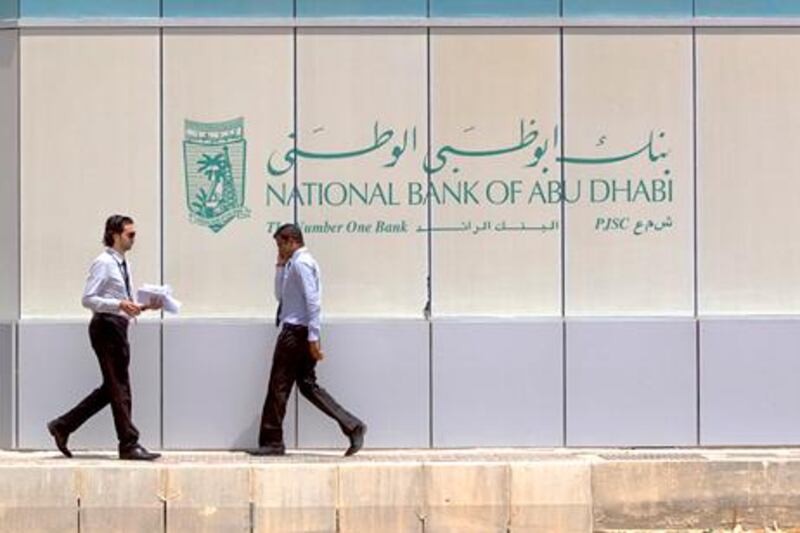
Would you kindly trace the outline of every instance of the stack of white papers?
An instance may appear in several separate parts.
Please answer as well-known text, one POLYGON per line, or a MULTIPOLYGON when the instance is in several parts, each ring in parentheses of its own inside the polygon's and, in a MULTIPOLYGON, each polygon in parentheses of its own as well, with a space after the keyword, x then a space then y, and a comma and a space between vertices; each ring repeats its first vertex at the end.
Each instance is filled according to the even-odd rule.
POLYGON ((144 305, 154 303, 160 299, 163 303, 163 309, 167 312, 174 314, 178 313, 182 304, 176 299, 172 297, 172 288, 168 285, 161 285, 143 284, 137 291, 137 302, 144 305))

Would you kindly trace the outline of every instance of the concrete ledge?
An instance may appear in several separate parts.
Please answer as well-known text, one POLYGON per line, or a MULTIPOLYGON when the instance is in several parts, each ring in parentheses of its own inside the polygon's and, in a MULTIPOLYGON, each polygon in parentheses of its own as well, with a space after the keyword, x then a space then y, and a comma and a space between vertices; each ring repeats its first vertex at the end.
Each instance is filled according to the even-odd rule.
POLYGON ((627 529, 703 529, 733 528, 738 525, 744 528, 760 528, 776 524, 783 529, 800 527, 800 462, 775 456, 746 454, 702 454, 684 459, 656 457, 640 460, 598 462, 592 465, 592 491, 594 498, 594 527, 603 530, 627 529))
POLYGON ((339 494, 338 505, 341 531, 387 531, 409 533, 419 533, 425 520, 423 464, 415 462, 408 463, 387 461, 379 463, 342 464, 339 468, 339 494))
POLYGON ((443 464, 434 464, 424 465, 426 531, 461 533, 471 532, 478 533, 507 531, 508 527, 510 509, 509 472, 508 465, 504 463, 467 463, 459 461, 454 461, 443 464))
POLYGON ((170 531, 196 532, 201 531, 248 531, 251 523, 250 509, 251 493, 250 489, 251 477, 251 468, 246 464, 235 463, 229 464, 208 464, 201 462, 190 464, 179 464, 166 469, 163 498, 166 502, 166 515, 170 531))
POLYGON ((24 531, 77 531, 79 503, 77 478, 79 467, 53 461, 53 465, 37 465, 15 464, 0 466, 0 533, 14 533, 24 531))
POLYGON ((254 504, 253 525, 254 531, 265 533, 295 533, 336 531, 337 488, 338 488, 336 464, 287 464, 270 462, 254 466, 252 472, 252 499, 254 504))
POLYGON ((113 463, 84 468, 79 468, 78 482, 80 502, 80 533, 94 532, 101 533, 111 531, 139 532, 162 531, 164 527, 164 508, 162 496, 163 471, 155 465, 139 465, 119 461, 113 463))
POLYGON ((235 452, 200 453, 168 451, 160 461, 145 464, 118 461, 113 454, 80 453, 71 461, 49 453, 0 452, 0 532, 37 531, 140 531, 144 532, 187 531, 325 532, 337 533, 506 532, 719 531, 800 531, 800 449, 733 449, 638 450, 522 449, 416 450, 365 452, 349 459, 327 451, 292 453, 284 457, 258 458, 235 452))
POLYGON ((592 531, 591 464, 587 461, 565 460, 549 461, 514 462, 510 464, 510 530, 514 532, 573 531, 592 531))

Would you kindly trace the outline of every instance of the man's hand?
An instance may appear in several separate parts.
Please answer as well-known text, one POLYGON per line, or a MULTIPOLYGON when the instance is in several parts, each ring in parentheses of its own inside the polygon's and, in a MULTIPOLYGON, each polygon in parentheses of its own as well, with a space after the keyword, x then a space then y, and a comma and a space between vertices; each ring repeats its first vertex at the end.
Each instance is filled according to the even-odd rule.
POLYGON ((160 310, 163 306, 163 298, 157 297, 152 299, 146 304, 140 307, 142 311, 149 310, 160 310))
POLYGON ((283 254, 279 251, 277 255, 276 264, 276 266, 285 266, 286 262, 288 261, 288 258, 283 256, 283 254))
POLYGON ((141 313, 142 309, 139 305, 131 301, 127 300, 122 300, 119 305, 119 309, 128 315, 132 317, 136 317, 141 313))
POLYGON ((309 341, 309 348, 311 356, 314 361, 320 361, 324 359, 324 354, 321 349, 319 341, 309 341))

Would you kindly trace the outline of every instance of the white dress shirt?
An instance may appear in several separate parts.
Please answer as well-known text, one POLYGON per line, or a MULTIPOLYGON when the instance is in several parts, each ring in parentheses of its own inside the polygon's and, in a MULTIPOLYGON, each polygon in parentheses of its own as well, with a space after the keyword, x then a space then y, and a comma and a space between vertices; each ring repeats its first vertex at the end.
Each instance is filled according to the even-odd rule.
MULTIPOLYGON (((82 299, 82 305, 96 313, 107 313, 129 318, 119 307, 121 300, 135 301, 133 295, 128 293, 123 274, 123 263, 125 257, 112 248, 107 248, 93 262, 90 269, 82 299)), ((133 293, 133 284, 130 263, 126 263, 130 288, 133 293)))
POLYGON ((303 247, 295 251, 284 267, 276 267, 275 280, 275 295, 280 303, 280 322, 295 325, 307 326, 309 331, 308 341, 318 341, 320 333, 321 295, 322 289, 320 271, 318 264, 307 249, 303 247))

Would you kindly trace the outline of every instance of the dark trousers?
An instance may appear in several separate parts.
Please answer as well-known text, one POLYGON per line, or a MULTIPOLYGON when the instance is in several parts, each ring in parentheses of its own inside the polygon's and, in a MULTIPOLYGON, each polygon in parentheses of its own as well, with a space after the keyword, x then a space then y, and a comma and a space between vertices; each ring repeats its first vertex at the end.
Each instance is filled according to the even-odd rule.
POLYGON ((315 370, 316 362, 311 356, 308 343, 308 331, 307 327, 284 324, 276 343, 270 376, 267 396, 263 408, 259 440, 259 446, 284 447, 282 425, 285 414, 287 401, 294 383, 297 382, 300 393, 325 414, 336 420, 344 433, 348 435, 361 425, 361 421, 338 404, 328 392, 317 384, 315 370))
POLYGON ((110 403, 120 450, 126 450, 138 443, 139 433, 132 421, 132 401, 128 370, 130 359, 130 348, 127 336, 128 328, 128 320, 120 316, 108 314, 95 314, 89 325, 89 333, 92 347, 96 353, 103 379, 102 385, 93 391, 71 410, 57 419, 55 424, 68 433, 72 433, 91 417, 110 403))

